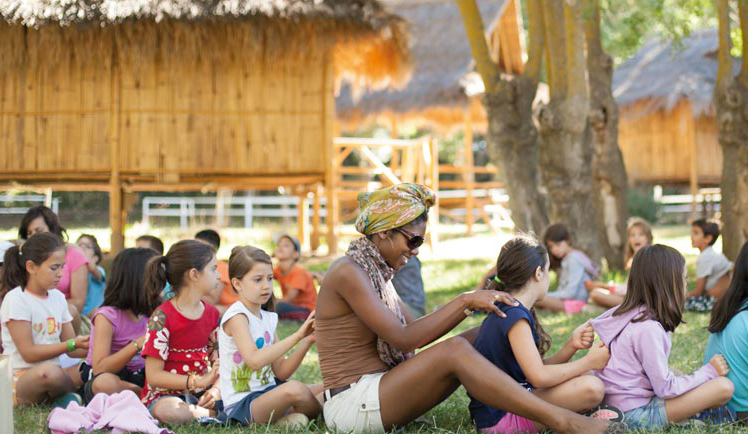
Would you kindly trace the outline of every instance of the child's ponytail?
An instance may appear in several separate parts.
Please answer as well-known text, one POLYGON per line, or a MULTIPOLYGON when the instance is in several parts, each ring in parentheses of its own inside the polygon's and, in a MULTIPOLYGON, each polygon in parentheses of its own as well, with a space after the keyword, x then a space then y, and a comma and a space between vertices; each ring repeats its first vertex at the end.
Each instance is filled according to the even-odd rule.
POLYGON ((3 260, 3 265, 2 288, 0 288, 0 298, 4 297, 5 293, 14 288, 19 286, 24 289, 28 283, 28 273, 25 265, 27 261, 32 261, 35 265, 40 265, 50 257, 56 251, 65 248, 65 244, 59 236, 51 233, 38 233, 33 235, 20 246, 14 246, 6 250, 3 260))
POLYGON ((146 266, 144 278, 145 278, 145 290, 146 294, 160 294, 165 287, 168 281, 168 277, 166 268, 167 262, 166 256, 155 256, 149 260, 146 266))

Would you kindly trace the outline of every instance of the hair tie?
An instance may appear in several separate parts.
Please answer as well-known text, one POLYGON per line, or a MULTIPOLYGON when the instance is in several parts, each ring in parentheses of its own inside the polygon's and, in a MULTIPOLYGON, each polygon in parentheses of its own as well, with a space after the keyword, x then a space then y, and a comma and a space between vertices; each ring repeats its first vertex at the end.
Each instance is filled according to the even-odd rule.
POLYGON ((499 275, 495 275, 493 279, 495 283, 499 284, 502 283, 501 279, 497 276, 499 275))

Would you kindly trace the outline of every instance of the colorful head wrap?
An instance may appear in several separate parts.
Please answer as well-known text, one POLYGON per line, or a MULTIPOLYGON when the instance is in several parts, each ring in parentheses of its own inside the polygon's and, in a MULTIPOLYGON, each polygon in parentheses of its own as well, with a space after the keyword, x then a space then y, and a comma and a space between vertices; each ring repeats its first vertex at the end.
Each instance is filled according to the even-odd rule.
POLYGON ((371 192, 360 193, 357 197, 360 211, 355 223, 356 230, 362 234, 368 235, 403 226, 411 222, 436 203, 436 196, 432 190, 426 186, 416 184, 404 183, 371 192))

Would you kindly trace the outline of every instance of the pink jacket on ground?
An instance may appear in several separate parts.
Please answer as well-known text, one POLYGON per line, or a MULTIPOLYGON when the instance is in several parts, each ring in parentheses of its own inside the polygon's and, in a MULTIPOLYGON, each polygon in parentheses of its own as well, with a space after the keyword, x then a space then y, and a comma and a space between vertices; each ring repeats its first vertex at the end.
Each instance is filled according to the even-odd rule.
POLYGON ((48 416, 48 425, 53 434, 77 433, 81 429, 91 432, 93 430, 112 429, 113 434, 129 432, 140 432, 150 434, 173 434, 170 430, 158 428, 157 422, 150 414, 148 410, 142 403, 139 397, 133 391, 124 391, 110 395, 102 393, 95 395, 87 407, 83 407, 72 401, 67 408, 54 408, 48 416))

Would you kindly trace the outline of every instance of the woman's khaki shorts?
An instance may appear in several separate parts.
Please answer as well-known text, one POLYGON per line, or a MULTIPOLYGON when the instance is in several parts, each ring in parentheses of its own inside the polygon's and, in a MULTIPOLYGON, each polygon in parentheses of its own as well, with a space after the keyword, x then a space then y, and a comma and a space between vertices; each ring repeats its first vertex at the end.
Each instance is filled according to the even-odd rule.
POLYGON ((380 413, 379 392, 379 383, 384 373, 363 375, 358 382, 352 384, 351 388, 334 396, 325 402, 323 408, 323 413, 326 424, 330 427, 342 432, 367 433, 383 433, 384 429, 380 413))

